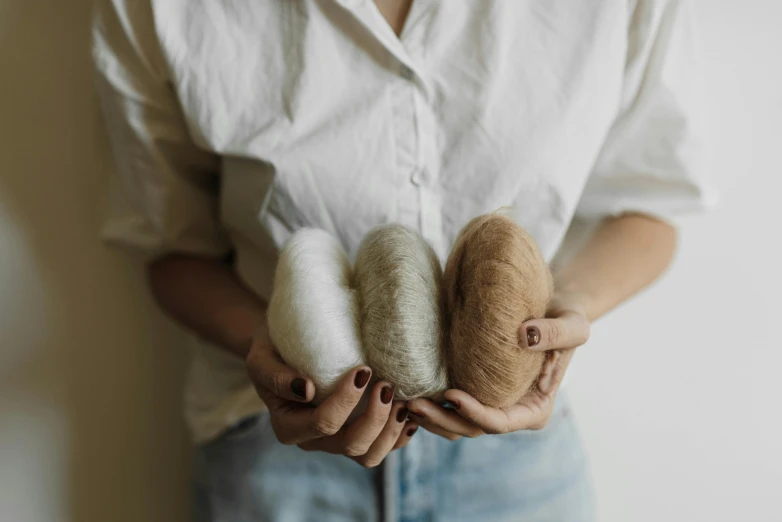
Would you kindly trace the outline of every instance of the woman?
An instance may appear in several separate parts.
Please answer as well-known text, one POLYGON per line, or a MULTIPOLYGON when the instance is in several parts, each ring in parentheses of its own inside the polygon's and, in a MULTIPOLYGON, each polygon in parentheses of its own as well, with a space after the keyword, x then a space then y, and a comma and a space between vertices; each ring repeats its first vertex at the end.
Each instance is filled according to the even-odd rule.
POLYGON ((151 290, 164 310, 199 336, 187 390, 187 416, 196 442, 195 519, 237 521, 448 520, 592 520, 592 502, 584 454, 559 385, 576 348, 588 340, 590 323, 657 278, 671 261, 676 235, 670 219, 703 206, 705 189, 694 165, 690 39, 684 8, 678 0, 507 1, 437 2, 432 0, 166 1, 100 0, 95 21, 94 50, 100 94, 117 161, 116 196, 105 231, 106 238, 146 253, 151 290), (535 395, 504 411, 485 407, 459 389, 446 392, 451 409, 419 398, 405 403, 393 400, 393 383, 375 383, 367 411, 351 424, 345 421, 370 381, 371 368, 357 367, 326 402, 313 408, 314 383, 281 362, 267 336, 265 313, 277 251, 293 231, 308 225, 334 233, 352 255, 364 234, 379 223, 396 222, 416 228, 444 259, 459 229, 470 217, 511 206, 513 218, 530 232, 551 262, 576 219, 599 223, 580 250, 555 265, 557 293, 546 319, 519 322, 519 348, 549 352, 535 395))

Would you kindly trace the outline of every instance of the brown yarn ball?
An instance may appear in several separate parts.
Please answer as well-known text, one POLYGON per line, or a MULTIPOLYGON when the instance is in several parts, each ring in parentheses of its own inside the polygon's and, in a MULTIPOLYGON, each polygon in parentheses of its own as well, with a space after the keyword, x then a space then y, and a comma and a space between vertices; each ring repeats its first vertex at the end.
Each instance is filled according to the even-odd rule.
POLYGON ((530 391, 541 371, 546 355, 519 347, 519 330, 523 321, 544 316, 553 291, 553 281, 549 270, 533 238, 510 218, 497 214, 476 217, 462 229, 447 262, 444 275, 445 308, 448 319, 447 359, 451 387, 465 391, 485 405, 501 408, 515 404, 530 391))

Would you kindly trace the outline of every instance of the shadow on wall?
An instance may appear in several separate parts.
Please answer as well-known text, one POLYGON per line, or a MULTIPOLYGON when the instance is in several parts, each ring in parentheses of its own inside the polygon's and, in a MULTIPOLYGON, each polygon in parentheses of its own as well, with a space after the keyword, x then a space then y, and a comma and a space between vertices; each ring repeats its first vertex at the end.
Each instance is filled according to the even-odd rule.
POLYGON ((90 0, 41 0, 34 2, 3 2, 0 6, 0 158, 0 322, 0 463, 0 520, 70 520, 79 522, 184 520, 186 516, 189 447, 181 420, 181 391, 185 362, 182 336, 163 320, 148 299, 140 266, 101 246, 97 236, 110 160, 93 93, 89 44, 90 0))

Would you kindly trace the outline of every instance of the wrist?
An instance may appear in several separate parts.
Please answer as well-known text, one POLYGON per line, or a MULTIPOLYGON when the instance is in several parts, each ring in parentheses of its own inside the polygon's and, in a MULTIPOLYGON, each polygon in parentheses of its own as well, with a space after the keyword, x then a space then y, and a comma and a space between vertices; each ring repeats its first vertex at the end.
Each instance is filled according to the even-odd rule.
POLYGON ((584 316, 590 323, 593 319, 592 311, 596 308, 594 307, 595 299, 591 294, 574 288, 562 287, 557 287, 555 291, 549 306, 550 310, 575 312, 584 316))
POLYGON ((267 350, 270 352, 274 351, 274 346, 269 334, 268 327, 264 317, 264 322, 256 328, 252 336, 247 339, 244 344, 246 350, 244 354, 245 359, 250 355, 250 351, 254 349, 260 349, 267 350))
POLYGON ((227 312, 219 322, 223 329, 222 336, 224 348, 243 359, 247 357, 253 344, 259 341, 268 342, 268 333, 266 325, 266 317, 264 309, 238 308, 227 312))

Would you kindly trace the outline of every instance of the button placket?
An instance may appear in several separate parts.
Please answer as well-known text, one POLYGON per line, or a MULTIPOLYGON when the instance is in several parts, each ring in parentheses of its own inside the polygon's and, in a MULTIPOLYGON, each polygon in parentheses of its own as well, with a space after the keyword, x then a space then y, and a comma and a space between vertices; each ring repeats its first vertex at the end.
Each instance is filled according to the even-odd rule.
POLYGON ((441 258, 447 254, 445 237, 442 228, 442 200, 437 180, 440 164, 440 158, 438 152, 438 126, 436 116, 421 89, 411 85, 411 92, 415 121, 416 153, 415 168, 410 174, 410 184, 417 192, 420 231, 424 237, 432 246, 441 258))
POLYGON ((398 212, 400 222, 416 228, 426 236, 424 229, 432 230, 434 224, 440 220, 431 218, 432 207, 425 211, 424 206, 433 207, 431 199, 437 195, 427 189, 431 178, 428 171, 434 150, 427 150, 428 143, 421 119, 428 108, 426 100, 430 95, 426 80, 421 76, 421 64, 417 61, 423 54, 421 47, 421 27, 419 26, 404 34, 400 43, 405 51, 405 60, 400 57, 398 73, 402 80, 393 93, 396 125, 395 127, 398 158, 397 166, 406 178, 399 189, 398 212))
POLYGON ((396 163, 393 167, 396 173, 395 180, 397 195, 396 202, 398 222, 416 229, 420 228, 420 202, 416 187, 409 180, 411 173, 418 167, 418 153, 417 132, 415 122, 416 117, 410 84, 400 81, 390 89, 391 108, 393 115, 396 158, 396 163))

